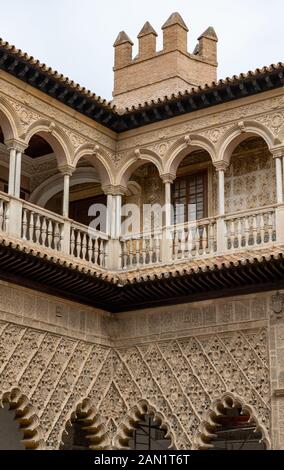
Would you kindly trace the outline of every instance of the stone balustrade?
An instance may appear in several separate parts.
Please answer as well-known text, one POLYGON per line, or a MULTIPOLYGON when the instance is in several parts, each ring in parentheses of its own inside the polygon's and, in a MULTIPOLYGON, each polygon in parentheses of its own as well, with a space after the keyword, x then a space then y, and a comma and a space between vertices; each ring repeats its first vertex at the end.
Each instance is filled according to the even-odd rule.
POLYGON ((149 265, 158 264, 162 261, 161 256, 161 245, 162 235, 161 231, 156 233, 148 233, 132 235, 125 237, 121 238, 122 251, 121 249, 122 267, 123 269, 129 268, 129 269, 141 266, 145 266, 149 265))
POLYGON ((212 217, 211 219, 198 221, 176 226, 171 229, 173 244, 173 254, 172 256, 174 261, 196 258, 216 253, 217 249, 216 234, 216 220, 212 217))
POLYGON ((248 210, 215 218, 209 218, 194 222, 162 228, 154 233, 129 234, 116 240, 111 239, 108 235, 39 207, 33 204, 0 192, 0 234, 4 237, 22 240, 81 261, 87 265, 112 270, 130 270, 138 268, 163 264, 171 264, 188 260, 195 260, 247 250, 284 243, 284 205, 280 204, 252 210, 248 210), (220 236, 220 228, 224 227, 224 235, 220 236))
POLYGON ((57 251, 61 251, 61 244, 63 236, 63 228, 64 224, 61 217, 53 213, 29 203, 25 202, 23 204, 22 219, 22 233, 21 235, 22 239, 57 251))
POLYGON ((276 206, 274 207, 269 207, 258 210, 244 211, 239 213, 226 216, 225 220, 226 224, 226 248, 229 250, 254 247, 276 242, 276 221, 275 212, 276 206))
POLYGON ((107 246, 108 236, 100 232, 94 230, 76 222, 71 221, 71 226, 70 251, 71 256, 73 256, 89 263, 91 263, 101 267, 106 267, 107 261, 107 246))

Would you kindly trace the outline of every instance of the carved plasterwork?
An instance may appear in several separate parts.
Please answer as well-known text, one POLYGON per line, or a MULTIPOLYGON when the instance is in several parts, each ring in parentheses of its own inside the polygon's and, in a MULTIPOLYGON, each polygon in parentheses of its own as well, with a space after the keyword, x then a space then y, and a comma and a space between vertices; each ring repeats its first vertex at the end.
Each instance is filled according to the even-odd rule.
POLYGON ((48 449, 58 449, 65 429, 73 413, 82 413, 93 429, 100 428, 103 432, 99 447, 105 447, 108 439, 112 439, 114 448, 126 446, 121 433, 126 425, 128 436, 131 429, 129 421, 125 421, 142 401, 146 401, 150 410, 154 410, 166 427, 172 438, 173 445, 180 450, 193 448, 195 437, 212 403, 227 393, 234 393, 242 398, 243 402, 254 409, 254 416, 267 434, 270 427, 270 399, 269 372, 267 364, 267 336, 264 330, 231 333, 213 334, 209 336, 193 337, 136 346, 113 349, 19 326, 0 322, 1 355, 0 388, 2 394, 13 389, 20 390, 32 407, 39 420, 41 436, 48 449))

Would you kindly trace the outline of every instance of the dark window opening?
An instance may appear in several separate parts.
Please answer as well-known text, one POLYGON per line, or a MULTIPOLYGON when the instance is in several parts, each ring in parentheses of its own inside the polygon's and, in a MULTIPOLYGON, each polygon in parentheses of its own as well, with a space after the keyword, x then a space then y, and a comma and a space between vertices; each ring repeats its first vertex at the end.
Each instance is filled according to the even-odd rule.
POLYGON ((172 203, 174 208, 173 221, 174 224, 179 224, 196 221, 207 217, 207 208, 208 204, 207 197, 207 172, 203 172, 181 177, 176 180, 173 186, 172 197, 172 203))
POLYGON ((213 446, 212 450, 238 450, 236 451, 245 450, 266 450, 265 444, 262 441, 262 434, 258 431, 255 423, 250 420, 250 416, 241 413, 241 408, 226 409, 225 415, 218 419, 218 424, 221 426, 215 431, 216 437, 212 442, 213 446))
POLYGON ((61 445, 61 450, 89 450, 89 442, 86 436, 86 431, 82 424, 79 420, 74 420, 70 426, 67 431, 69 433, 64 435, 63 441, 63 445, 61 445))
POLYGON ((129 448, 132 450, 165 450, 170 448, 171 441, 165 437, 166 433, 154 420, 151 416, 145 416, 144 420, 141 420, 137 425, 137 427, 133 433, 132 437, 129 442, 129 448))

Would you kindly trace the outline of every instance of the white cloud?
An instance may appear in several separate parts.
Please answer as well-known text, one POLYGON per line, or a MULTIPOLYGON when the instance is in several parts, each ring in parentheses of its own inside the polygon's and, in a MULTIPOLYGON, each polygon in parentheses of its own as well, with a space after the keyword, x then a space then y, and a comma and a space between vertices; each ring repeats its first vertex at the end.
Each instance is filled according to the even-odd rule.
MULTIPOLYGON (((214 26, 219 37, 219 79, 283 60, 284 50, 283 31, 284 4, 282 0, 214 0, 145 0, 141 3, 136 0, 49 0, 45 2, 37 0, 0 0, 1 22, 1 37, 55 69, 105 98, 111 99, 112 83, 113 50, 112 45, 119 31, 124 29, 134 41, 145 21, 149 20, 161 36, 161 27, 172 11, 179 11, 190 29, 189 40, 189 50, 193 50, 198 36, 210 25, 214 26)), ((158 43, 161 47, 161 37, 158 43)))

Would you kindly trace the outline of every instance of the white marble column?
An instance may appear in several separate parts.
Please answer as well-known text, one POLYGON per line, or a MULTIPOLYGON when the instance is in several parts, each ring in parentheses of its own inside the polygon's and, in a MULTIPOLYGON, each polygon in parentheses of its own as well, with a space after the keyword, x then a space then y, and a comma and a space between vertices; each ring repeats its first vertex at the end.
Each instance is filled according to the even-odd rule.
POLYGON ((63 200, 63 206, 62 213, 64 218, 68 218, 69 216, 69 209, 70 191, 70 179, 71 175, 69 174, 64 174, 64 181, 63 200))
POLYGON ((9 175, 8 190, 8 194, 12 196, 14 196, 15 186, 15 174, 16 158, 16 154, 17 152, 15 148, 10 148, 9 167, 9 175))
POLYGON ((218 180, 218 215, 222 217, 225 213, 225 169, 221 167, 222 168, 217 168, 218 180))
POLYGON ((112 224, 113 216, 113 195, 111 194, 107 194, 107 213, 106 218, 107 216, 106 225, 106 234, 111 237, 114 238, 114 235, 112 231, 113 229, 113 222, 112 224))
POLYGON ((166 180, 165 183, 165 226, 170 228, 171 224, 171 189, 172 181, 170 180, 166 180))
POLYGON ((217 162, 215 165, 218 177, 218 198, 217 221, 217 251, 220 255, 226 251, 226 229, 224 216, 225 214, 225 173, 229 165, 229 164, 223 161, 221 162, 217 162))
POLYGON ((276 186, 277 198, 277 202, 278 204, 282 204, 283 202, 283 182, 282 163, 282 158, 283 160, 282 154, 278 154, 275 156, 276 172, 276 186))
POLYGON ((21 176, 22 156, 22 152, 18 150, 17 150, 16 154, 15 169, 15 177, 14 196, 18 198, 20 197, 21 183, 21 176))
POLYGON ((122 195, 116 195, 115 198, 115 210, 116 212, 115 217, 115 221, 116 231, 115 235, 118 240, 121 235, 121 223, 122 205, 122 195))
POLYGON ((161 259, 163 263, 171 263, 173 260, 173 239, 174 235, 171 228, 172 226, 172 202, 171 187, 175 178, 175 176, 171 174, 161 176, 165 186, 165 204, 164 209, 165 213, 164 222, 161 245, 161 259))

